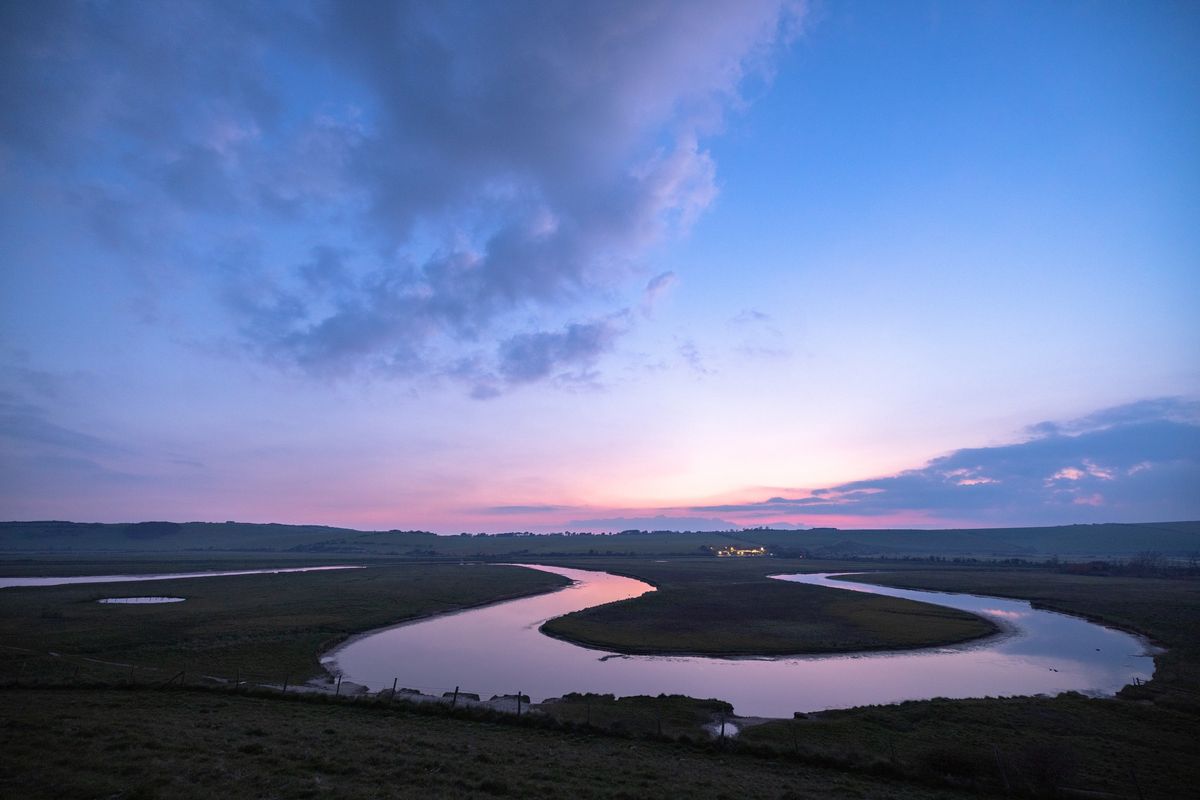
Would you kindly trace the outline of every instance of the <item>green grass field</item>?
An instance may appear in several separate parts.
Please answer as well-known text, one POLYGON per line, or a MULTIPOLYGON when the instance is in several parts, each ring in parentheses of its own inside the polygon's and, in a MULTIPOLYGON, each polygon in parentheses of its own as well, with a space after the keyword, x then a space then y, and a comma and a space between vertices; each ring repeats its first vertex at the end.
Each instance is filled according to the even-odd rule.
POLYGON ((710 655, 770 655, 896 649, 960 642, 988 635, 998 630, 991 622, 964 612, 912 601, 789 583, 766 578, 768 574, 815 570, 819 565, 802 559, 677 559, 662 564, 648 559, 594 562, 579 565, 610 569, 655 584, 657 592, 559 617, 544 624, 542 630, 550 635, 594 647, 626 653, 692 653, 710 655))
MULTIPOLYGON (((359 704, 305 702, 287 697, 149 689, 178 670, 228 676, 260 673, 269 683, 316 674, 319 650, 354 631, 562 585, 557 576, 509 567, 425 563, 333 572, 0 591, 0 676, 3 710, 0 795, 149 797, 372 795, 381 791, 436 796, 563 794, 624 798, 684 793, 736 797, 923 797, 937 794, 924 786, 943 785, 1014 796, 1057 795, 1074 790, 1131 798, 1187 797, 1200 779, 1200 685, 1200 580, 1066 575, 1047 568, 999 569, 937 564, 868 578, 893 585, 1018 597, 1148 634, 1165 647, 1154 682, 1105 701, 1078 697, 939 700, 839 711, 750 727, 726 750, 619 738, 592 730, 533 728, 359 704), (171 594, 189 597, 173 606, 99 606, 99 596, 171 594), (125 684, 132 676, 140 690, 82 687, 88 681, 125 684), (85 658, 139 664, 136 673, 85 658)), ((767 573, 897 568, 896 564, 706 558, 590 558, 560 562, 650 580, 670 601, 658 611, 629 615, 627 631, 666 630, 671 619, 696 641, 751 614, 783 627, 797 610, 820 621, 796 628, 810 643, 887 635, 899 627, 928 623, 923 607, 886 609, 839 605, 860 595, 817 589, 812 602, 796 600, 807 587, 769 581, 767 573), (704 626, 679 622, 698 614, 708 615, 704 626), (780 590, 790 599, 772 606, 780 590)), ((722 709, 684 698, 616 698, 575 696, 545 710, 558 721, 638 736, 697 734, 699 725, 722 709)), ((765 647, 780 633, 767 624, 721 641, 765 647)), ((34 564, 8 564, 13 572, 89 570, 88 564, 57 561, 45 571, 34 564)), ((204 558, 187 564, 128 561, 151 568, 198 568, 204 558)))
POLYGON ((139 666, 148 681, 154 673, 165 676, 183 670, 191 674, 246 678, 276 683, 289 679, 294 682, 322 674, 318 654, 351 634, 437 613, 548 591, 569 583, 557 575, 514 567, 482 565, 412 564, 339 571, 218 577, 143 582, 0 589, 0 677, 32 679, 84 666, 93 675, 106 667, 80 658, 139 666), (99 597, 163 595, 186 597, 185 602, 162 605, 105 605, 95 602, 99 597))
POLYGON ((741 734, 746 743, 811 753, 825 753, 866 763, 883 759, 909 775, 942 775, 984 791, 1022 795, 1061 795, 1064 788, 1107 793, 1113 797, 1180 798, 1190 795, 1200 774, 1200 744, 1197 715, 1173 709, 1116 699, 1088 699, 1075 694, 1057 697, 926 701, 827 712, 804 719, 777 721, 749 728, 741 734))
POLYGON ((766 758, 735 750, 555 729, 534 723, 478 721, 371 703, 324 702, 249 696, 228 691, 0 690, 5 725, 0 726, 0 796, 16 798, 128 798, 132 800, 221 798, 540 797, 605 798, 694 797, 729 798, 883 798, 945 800, 969 795, 855 771, 818 766, 787 758, 766 758))

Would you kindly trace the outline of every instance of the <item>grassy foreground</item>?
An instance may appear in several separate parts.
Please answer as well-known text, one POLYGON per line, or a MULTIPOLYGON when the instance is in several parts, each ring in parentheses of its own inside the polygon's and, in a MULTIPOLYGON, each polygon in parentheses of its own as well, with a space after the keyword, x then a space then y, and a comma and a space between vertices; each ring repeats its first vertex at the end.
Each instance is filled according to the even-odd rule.
MULTIPOLYGON (((331 639, 402 619, 488 601, 503 593, 528 594, 562 583, 557 576, 516 568, 422 564, 353 571, 0 591, 0 683, 18 678, 22 686, 0 690, 0 797, 379 796, 565 795, 623 797, 703 794, 736 797, 938 797, 905 777, 1015 796, 1089 796, 1167 798, 1190 796, 1200 779, 1200 656, 1200 579, 1069 575, 1047 569, 987 569, 945 565, 874 575, 869 580, 904 586, 1011 596, 1144 632, 1166 647, 1153 682, 1106 701, 1079 697, 937 700, 832 712, 747 728, 740 746, 721 750, 425 714, 409 709, 208 692, 29 687, 32 682, 126 681, 126 671, 79 658, 83 655, 153 667, 159 681, 175 668, 229 675, 260 669, 269 680, 316 670, 316 652, 331 639), (190 599, 174 606, 98 606, 98 596, 176 594, 190 599)), ((751 603, 725 614, 746 584, 805 589, 764 579, 770 572, 865 569, 872 565, 770 560, 681 559, 659 564, 650 559, 593 559, 569 564, 640 577, 684 595, 693 590, 730 623, 762 610, 751 603)), ((640 735, 678 735, 718 708, 679 699, 574 696, 546 712, 556 719, 640 735)), ((838 590, 821 590, 825 600, 804 613, 827 614, 838 590)), ((685 597, 676 626, 699 606, 685 597)), ((139 670, 135 683, 152 682, 139 670)))
POLYGON ((165 677, 177 672, 278 682, 288 679, 294 682, 322 674, 318 654, 351 634, 424 616, 547 591, 566 585, 569 581, 557 575, 515 567, 483 565, 411 564, 338 571, 236 576, 129 583, 90 584, 0 589, 0 677, 53 680, 55 671, 87 669, 85 677, 104 678, 105 662, 132 664, 165 677), (162 605, 105 605, 94 602, 101 597, 168 595, 186 597, 185 602, 162 605))
POLYGON ((541 629, 547 634, 589 646, 627 653, 689 653, 709 655, 772 655, 912 648, 960 642, 992 634, 998 629, 987 620, 965 612, 907 600, 790 583, 766 578, 770 574, 818 570, 811 561, 776 559, 707 559, 679 559, 664 563, 642 560, 591 562, 584 566, 607 569, 655 584, 657 591, 640 597, 583 610, 548 621, 541 629))
POLYGON ((1169 649, 1157 656, 1155 677, 1148 685, 1126 687, 1116 699, 1092 699, 1070 694, 1054 697, 927 701, 826 712, 801 719, 771 722, 745 731, 746 741, 783 748, 799 746, 837 753, 858 752, 865 758, 886 758, 906 769, 933 770, 995 792, 1056 794, 1064 787, 1128 798, 1173 798, 1193 795, 1200 775, 1200 579, 1072 575, 1046 570, 1018 570, 952 568, 884 573, 857 578, 887 585, 1025 598, 1040 606, 1076 614, 1143 633, 1169 649))
POLYGON ((746 729, 742 736, 747 743, 765 745, 785 751, 791 748, 861 760, 882 759, 908 774, 938 774, 984 791, 1022 795, 1062 796, 1067 789, 1104 793, 1109 797, 1180 798, 1190 795, 1200 774, 1200 740, 1196 736, 1198 717, 1185 712, 1122 700, 1089 698, 1070 694, 1054 697, 924 701, 826 712, 803 719, 777 721, 746 729))
POLYGON ((533 797, 621 798, 650 797, 779 798, 955 798, 962 794, 878 777, 715 748, 554 730, 540 726, 467 720, 366 703, 307 702, 224 692, 0 689, 5 725, 0 726, 0 796, 30 798, 118 797, 123 798, 222 798, 533 797))

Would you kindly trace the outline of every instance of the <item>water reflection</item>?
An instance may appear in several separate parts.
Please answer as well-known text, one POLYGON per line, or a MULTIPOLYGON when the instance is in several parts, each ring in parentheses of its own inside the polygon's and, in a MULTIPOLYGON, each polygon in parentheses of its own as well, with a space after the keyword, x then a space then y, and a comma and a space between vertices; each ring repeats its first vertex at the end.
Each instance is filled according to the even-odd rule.
POLYGON ((96 602, 103 604, 162 604, 182 602, 186 599, 181 597, 157 596, 142 596, 138 597, 123 597, 103 598, 96 602))
POLYGON ((1011 632, 975 645, 904 652, 782 658, 742 659, 658 656, 624 656, 584 648, 540 634, 538 627, 547 619, 604 602, 637 596, 654 589, 643 582, 604 573, 547 566, 525 565, 571 578, 575 584, 556 592, 390 628, 356 638, 328 655, 324 663, 350 680, 378 690, 397 684, 437 694, 458 686, 486 697, 520 690, 538 701, 576 690, 620 695, 672 693, 729 700, 741 715, 787 717, 796 712, 928 698, 1047 694, 1071 690, 1092 694, 1111 694, 1137 677, 1148 680, 1154 669, 1143 642, 1136 637, 1065 615, 1034 609, 1024 601, 908 590, 832 581, 825 574, 776 576, 784 580, 921 600, 990 615, 1011 632))
POLYGON ((243 575, 284 573, 352 569, 358 569, 363 567, 348 566, 326 566, 248 570, 195 572, 184 573, 135 574, 78 576, 68 577, 0 577, 0 588, 48 586, 60 585, 144 581, 243 575))
POLYGON ((1019 619, 1027 616, 1027 612, 1007 609, 993 608, 986 608, 979 611, 981 615, 1011 620, 1014 619, 1019 619))

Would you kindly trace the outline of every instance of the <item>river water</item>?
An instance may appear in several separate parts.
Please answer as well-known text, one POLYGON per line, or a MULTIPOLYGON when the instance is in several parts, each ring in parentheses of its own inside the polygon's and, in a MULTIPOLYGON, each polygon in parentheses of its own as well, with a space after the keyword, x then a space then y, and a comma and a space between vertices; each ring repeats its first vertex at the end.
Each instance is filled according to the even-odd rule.
POLYGON ((0 588, 49 586, 71 584, 82 584, 145 581, 243 575, 288 573, 362 568, 355 566, 319 566, 315 567, 283 568, 252 570, 195 572, 187 573, 173 573, 83 576, 63 577, 0 577, 0 588))
POLYGON ((170 604, 180 602, 184 602, 187 598, 167 596, 141 596, 137 597, 121 597, 103 598, 96 601, 101 604, 136 605, 157 604, 170 604))
POLYGON ((522 565, 572 578, 573 585, 555 592, 400 625, 355 637, 322 659, 328 670, 377 691, 397 685, 436 694, 459 687, 484 697, 521 691, 536 702, 572 691, 610 693, 620 696, 667 693, 726 700, 743 716, 789 717, 794 713, 918 699, 1053 694, 1071 690, 1091 695, 1110 695, 1137 678, 1147 681, 1154 671, 1148 644, 1138 637, 1063 614, 1033 609, 1027 601, 899 589, 831 580, 828 574, 780 575, 781 580, 901 597, 970 611, 997 621, 1007 632, 972 644, 901 652, 771 658, 723 658, 660 656, 624 656, 580 647, 539 633, 538 627, 548 619, 606 602, 638 596, 654 588, 640 581, 599 572, 535 565, 522 565))

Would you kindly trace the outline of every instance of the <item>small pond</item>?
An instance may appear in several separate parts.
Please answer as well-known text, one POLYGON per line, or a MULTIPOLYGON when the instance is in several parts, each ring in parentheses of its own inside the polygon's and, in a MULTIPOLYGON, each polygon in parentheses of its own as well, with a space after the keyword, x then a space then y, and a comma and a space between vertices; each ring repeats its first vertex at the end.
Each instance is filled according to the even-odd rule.
POLYGON ((183 602, 186 599, 181 597, 159 596, 140 596, 138 597, 116 597, 99 599, 96 602, 103 604, 116 604, 121 605, 130 604, 134 605, 153 604, 163 604, 183 602))

